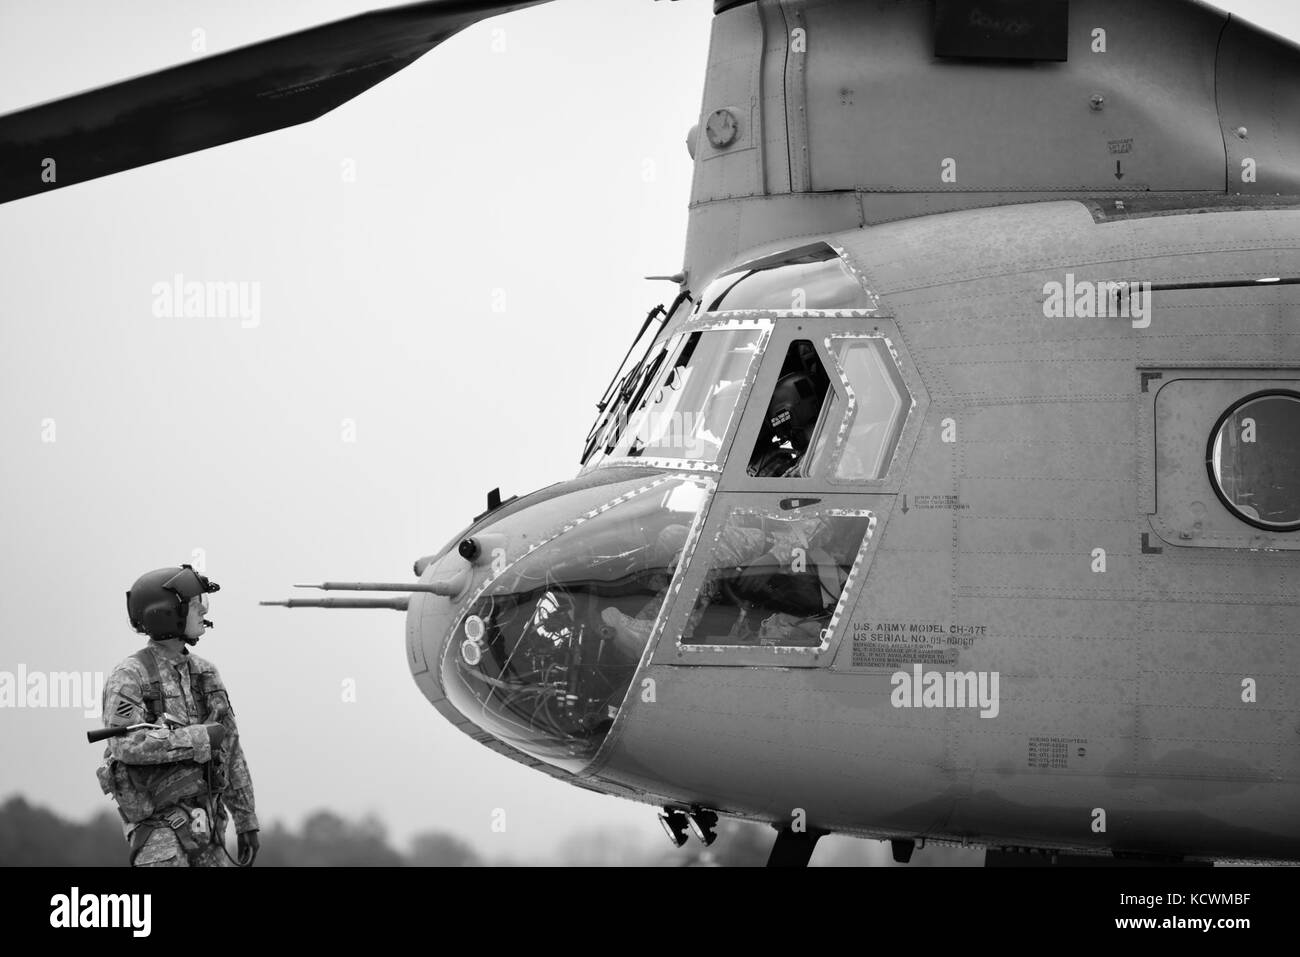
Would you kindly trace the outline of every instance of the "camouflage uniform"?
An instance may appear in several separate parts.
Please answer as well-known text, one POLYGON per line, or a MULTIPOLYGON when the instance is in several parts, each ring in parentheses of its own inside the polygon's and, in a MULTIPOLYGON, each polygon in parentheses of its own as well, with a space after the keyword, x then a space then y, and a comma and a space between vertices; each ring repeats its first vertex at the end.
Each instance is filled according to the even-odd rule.
POLYGON ((152 721, 166 712, 186 726, 171 730, 141 730, 109 740, 100 774, 101 786, 117 800, 135 866, 230 866, 223 848, 227 817, 233 817, 237 834, 259 829, 250 774, 245 760, 228 694, 214 665, 185 649, 173 659, 161 644, 151 641, 146 648, 117 665, 104 688, 103 715, 105 727, 120 727, 152 721), (213 841, 192 838, 188 825, 177 831, 177 807, 188 816, 196 807, 208 811, 213 841), (215 752, 205 725, 219 722, 227 733, 215 752), (156 666, 158 700, 154 700, 150 658, 156 666))

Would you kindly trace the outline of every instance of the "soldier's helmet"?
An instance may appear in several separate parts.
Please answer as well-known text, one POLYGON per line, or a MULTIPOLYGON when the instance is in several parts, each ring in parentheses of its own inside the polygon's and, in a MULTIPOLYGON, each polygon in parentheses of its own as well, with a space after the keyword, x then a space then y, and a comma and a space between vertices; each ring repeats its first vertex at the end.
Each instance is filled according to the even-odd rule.
POLYGON ((194 571, 191 565, 185 565, 154 570, 139 577, 126 594, 129 620, 135 631, 157 639, 183 636, 188 612, 188 604, 195 596, 218 591, 221 586, 194 571))
POLYGON ((825 393, 825 386, 809 373, 797 371, 783 377, 777 384, 769 407, 766 426, 767 431, 783 440, 789 440, 797 451, 803 452, 807 448, 811 434, 814 430, 825 393))

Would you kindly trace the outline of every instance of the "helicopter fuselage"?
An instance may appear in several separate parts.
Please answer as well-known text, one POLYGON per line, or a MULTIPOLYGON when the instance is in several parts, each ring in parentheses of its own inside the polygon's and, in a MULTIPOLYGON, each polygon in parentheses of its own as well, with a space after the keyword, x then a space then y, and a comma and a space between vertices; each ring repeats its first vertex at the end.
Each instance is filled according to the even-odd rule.
MULTIPOLYGON (((1225 501, 1226 451, 1211 472, 1206 453, 1242 401, 1300 402, 1293 284, 1300 211, 1279 209, 1129 217, 1095 203, 1065 202, 950 213, 821 236, 874 305, 863 309, 696 308, 669 321, 659 341, 752 328, 762 340, 721 444, 710 463, 607 456, 564 484, 494 511, 462 537, 496 535, 496 562, 467 563, 452 546, 425 569, 424 582, 472 567, 461 598, 417 595, 408 614, 408 651, 418 685, 440 710, 487 745, 579 785, 669 807, 702 807, 782 826, 800 817, 819 829, 870 836, 1209 858, 1300 857, 1300 651, 1293 624, 1300 583, 1300 542, 1288 528, 1300 499, 1291 453, 1295 416, 1270 438, 1283 471, 1225 501), (462 688, 466 618, 487 624, 481 647, 517 678, 521 644, 494 645, 504 600, 516 625, 533 613, 539 594, 582 593, 594 607, 572 606, 565 624, 618 639, 602 615, 627 592, 607 567, 615 554, 619 573, 638 568, 666 580, 639 587, 620 615, 648 602, 643 648, 602 684, 596 710, 575 724, 528 718, 541 698, 491 716, 507 691, 462 688), (752 463, 791 345, 808 341, 833 375, 805 474, 752 475, 752 463), (853 444, 880 445, 857 426, 885 381, 854 377, 843 343, 882 343, 906 409, 891 424, 893 449, 880 469, 843 476, 853 444), (800 521, 815 529, 804 537, 804 564, 842 568, 840 591, 802 632, 773 577, 738 595, 748 567, 765 559, 798 579, 798 550, 767 546, 800 521), (1146 323, 1053 309, 1057 284, 1102 286, 1137 276, 1153 287, 1146 323), (679 553, 665 554, 663 528, 690 525, 679 553), (1267 516, 1242 503, 1270 498, 1267 516), (672 488, 694 489, 669 508, 672 488), (741 531, 758 542, 738 555, 741 531)), ((736 275, 769 279, 755 301, 780 304, 779 255, 736 275)), ((642 402, 654 405, 670 356, 642 402)), ((552 681, 576 666, 558 656, 552 681)), ((634 416, 624 432, 653 427, 634 416)))

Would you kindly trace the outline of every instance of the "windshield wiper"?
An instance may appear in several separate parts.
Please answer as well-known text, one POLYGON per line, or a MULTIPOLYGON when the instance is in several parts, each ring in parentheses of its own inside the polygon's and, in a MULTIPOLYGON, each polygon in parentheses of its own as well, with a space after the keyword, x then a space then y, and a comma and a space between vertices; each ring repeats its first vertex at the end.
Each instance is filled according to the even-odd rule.
POLYGON ((663 304, 659 304, 649 311, 642 325, 633 338, 625 355, 616 368, 615 372, 597 405, 598 412, 604 412, 611 399, 611 395, 616 389, 616 381, 621 385, 626 381, 631 372, 621 380, 618 380, 618 371, 622 369, 630 358, 635 347, 653 320, 658 316, 663 315, 667 317, 668 313, 663 304))
POLYGON ((604 454, 611 454, 630 418, 630 410, 638 402, 656 373, 666 353, 666 347, 648 364, 643 360, 621 380, 614 405, 609 413, 600 418, 589 437, 582 459, 584 465, 599 444, 603 448, 604 454))
POLYGON ((618 423, 619 417, 625 413, 629 405, 635 403, 644 390, 646 375, 653 375, 659 363, 649 361, 654 354, 653 348, 659 337, 659 331, 649 337, 644 353, 636 364, 620 379, 618 373, 631 357, 638 342, 644 337, 652 322, 659 318, 661 326, 675 315, 684 302, 693 301, 688 290, 682 290, 667 310, 661 304, 650 311, 597 405, 598 417, 588 436, 580 462, 585 465, 602 439, 606 454, 611 451, 622 431, 618 423))

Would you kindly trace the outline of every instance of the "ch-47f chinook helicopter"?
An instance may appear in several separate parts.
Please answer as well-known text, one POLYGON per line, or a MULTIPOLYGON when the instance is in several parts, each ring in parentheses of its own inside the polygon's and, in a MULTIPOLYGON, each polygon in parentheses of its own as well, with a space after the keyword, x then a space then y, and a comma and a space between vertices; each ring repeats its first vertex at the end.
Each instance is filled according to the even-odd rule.
MULTIPOLYGON (((505 502, 499 495, 445 548, 416 562, 417 583, 326 583, 322 589, 385 592, 387 597, 290 600, 288 606, 392 608, 406 612, 408 661, 420 690, 449 720, 489 748, 578 786, 656 805, 670 838, 711 840, 718 814, 775 824, 774 863, 806 863, 821 833, 890 839, 900 860, 922 840, 984 845, 990 864, 1030 849, 1123 862, 1300 859, 1300 48, 1201 3, 1179 0, 718 0, 701 115, 688 141, 696 169, 679 295, 649 315, 602 400, 575 479, 505 502)), ((308 120, 355 96, 473 22, 539 3, 435 0, 360 16, 0 118, 0 199, 10 200, 308 120)))

